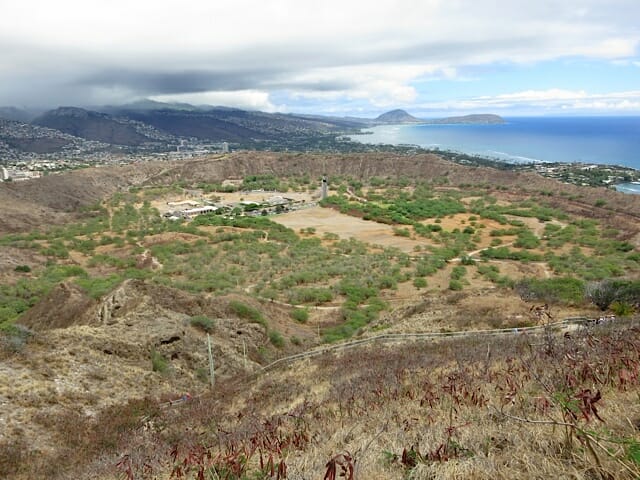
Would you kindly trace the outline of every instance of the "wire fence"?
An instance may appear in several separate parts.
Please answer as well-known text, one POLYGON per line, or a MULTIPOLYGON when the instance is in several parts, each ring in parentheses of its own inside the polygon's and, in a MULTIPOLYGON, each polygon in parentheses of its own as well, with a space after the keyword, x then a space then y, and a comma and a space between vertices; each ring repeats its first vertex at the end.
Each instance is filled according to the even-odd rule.
POLYGON ((586 317, 570 317, 561 321, 548 324, 530 327, 497 329, 459 331, 453 332, 396 333, 383 334, 361 339, 323 347, 278 359, 261 368, 258 372, 264 372, 272 369, 277 366, 316 356, 379 342, 384 343, 399 342, 411 340, 427 340, 447 338, 461 338, 459 337, 510 335, 521 333, 533 333, 549 329, 553 331, 560 331, 571 325, 587 325, 596 321, 586 317))
MULTIPOLYGON (((561 321, 536 326, 498 329, 472 330, 449 332, 396 333, 388 333, 316 348, 312 350, 280 358, 260 368, 253 373, 254 377, 267 372, 274 368, 317 356, 372 344, 427 340, 449 339, 475 337, 483 337, 500 336, 548 331, 559 333, 571 327, 587 326, 597 323, 597 319, 579 316, 581 317, 568 317, 561 321)), ((186 394, 178 399, 160 404, 164 407, 178 406, 203 395, 207 392, 203 392, 193 396, 186 394)))

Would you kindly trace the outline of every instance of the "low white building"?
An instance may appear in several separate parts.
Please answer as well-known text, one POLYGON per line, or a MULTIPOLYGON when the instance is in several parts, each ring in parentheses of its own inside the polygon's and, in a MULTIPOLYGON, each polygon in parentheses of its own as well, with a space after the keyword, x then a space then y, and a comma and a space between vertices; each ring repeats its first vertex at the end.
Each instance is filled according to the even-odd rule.
POLYGON ((186 200, 182 201, 172 202, 167 202, 167 205, 172 207, 183 206, 187 206, 196 207, 200 205, 200 203, 196 201, 190 200, 186 200))
POLYGON ((184 210, 180 212, 183 216, 190 217, 208 213, 212 213, 218 210, 219 208, 215 206, 205 206, 201 207, 184 210))

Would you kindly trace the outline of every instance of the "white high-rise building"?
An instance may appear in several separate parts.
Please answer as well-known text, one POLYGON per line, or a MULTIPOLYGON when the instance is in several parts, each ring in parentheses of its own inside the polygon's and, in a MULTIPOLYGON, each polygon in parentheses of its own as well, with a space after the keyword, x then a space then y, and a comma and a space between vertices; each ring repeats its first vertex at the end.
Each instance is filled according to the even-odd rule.
POLYGON ((2 167, 1 171, 1 175, 0 177, 1 181, 6 181, 10 178, 8 170, 4 167, 2 167))

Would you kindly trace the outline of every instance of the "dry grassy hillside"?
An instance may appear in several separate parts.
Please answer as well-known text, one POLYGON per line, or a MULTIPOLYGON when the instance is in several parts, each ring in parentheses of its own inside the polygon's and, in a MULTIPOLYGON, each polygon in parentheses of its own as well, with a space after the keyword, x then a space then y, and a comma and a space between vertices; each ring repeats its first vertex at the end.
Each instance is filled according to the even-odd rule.
POLYGON ((0 218, 0 233, 23 231, 68 222, 78 217, 83 208, 101 201, 116 192, 141 183, 163 169, 162 164, 141 163, 118 168, 110 167, 85 169, 57 175, 49 175, 32 181, 5 183, 0 184, 0 201, 3 206, 3 214, 0 218))
POLYGON ((474 338, 371 346, 301 361, 268 373, 221 383, 213 392, 169 409, 146 403, 142 420, 136 410, 142 406, 134 403, 121 411, 115 425, 106 425, 104 416, 80 432, 72 414, 65 419, 64 431, 81 458, 97 458, 68 473, 67 478, 193 478, 230 479, 275 478, 416 479, 528 479, 532 478, 633 479, 640 475, 640 405, 637 400, 640 336, 637 325, 622 324, 546 335, 516 335, 500 338, 474 338), (96 433, 121 446, 120 455, 99 455, 96 433))
MULTIPOLYGON (((264 308, 255 300, 238 296, 221 297, 210 299, 136 281, 127 281, 97 302, 73 285, 62 283, 21 318, 20 323, 31 331, 28 347, 11 356, 5 348, 0 369, 0 420, 1 470, 4 476, 23 471, 20 462, 27 461, 47 470, 47 476, 63 471, 65 456, 74 454, 58 447, 66 444, 63 419, 73 412, 80 415, 80 424, 93 418, 105 409, 143 398, 152 398, 156 401, 178 399, 186 392, 200 393, 209 383, 206 334, 211 334, 217 381, 224 382, 257 369, 272 357, 275 348, 270 342, 262 319, 247 318, 234 307, 234 302, 263 313, 272 326, 281 321, 292 323, 284 308, 270 304, 264 308), (192 320, 206 317, 206 322, 192 320)), ((36 475, 28 466, 28 477, 44 475, 42 471, 36 475)), ((305 331, 297 331, 298 336, 305 336, 305 331)))
POLYGON ((337 478, 349 480, 379 479, 516 478, 632 479, 640 476, 640 333, 636 311, 640 306, 640 196, 562 184, 536 175, 453 164, 434 155, 353 154, 349 155, 242 152, 200 159, 87 169, 27 182, 0 184, 0 361, 0 477, 20 480, 35 478, 198 478, 231 480, 337 478), (212 189, 212 185, 257 174, 291 179, 279 196, 290 194, 303 208, 276 215, 233 209, 230 215, 199 216, 190 221, 171 222, 160 215, 188 197, 210 202, 264 201, 273 193, 247 187, 231 193, 212 189), (306 351, 318 352, 325 343, 425 332, 442 336, 371 344, 281 363, 264 371, 269 362, 306 351), (579 323, 522 334, 522 329, 572 317, 606 318, 616 307, 617 321, 579 323), (317 179, 326 174, 334 180, 329 201, 317 205, 317 179), (211 390, 206 336, 211 336, 216 386, 211 390), (497 337, 480 335, 481 329, 507 329, 497 337), (446 336, 462 330, 464 337, 446 336))

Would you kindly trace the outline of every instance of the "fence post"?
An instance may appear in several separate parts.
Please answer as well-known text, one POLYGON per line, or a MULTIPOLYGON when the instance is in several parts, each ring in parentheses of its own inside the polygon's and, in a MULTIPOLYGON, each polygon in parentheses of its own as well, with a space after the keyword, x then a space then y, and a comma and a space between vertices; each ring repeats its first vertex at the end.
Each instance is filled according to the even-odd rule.
POLYGON ((208 354, 209 360, 210 378, 211 388, 215 387, 214 386, 215 380, 215 376, 213 358, 212 352, 211 339, 209 334, 207 334, 208 354))
POLYGON ((244 339, 243 340, 243 354, 244 368, 245 372, 247 368, 246 349, 246 343, 244 339))

